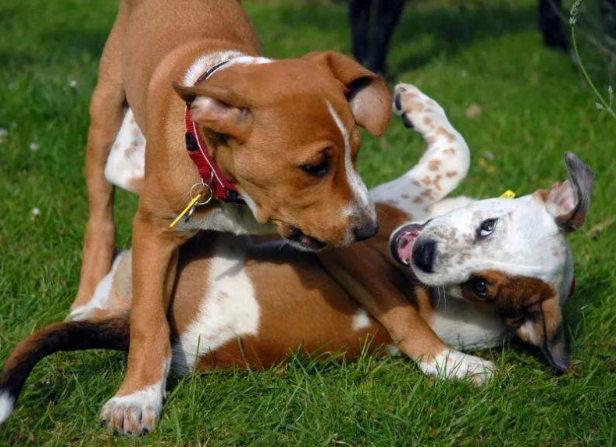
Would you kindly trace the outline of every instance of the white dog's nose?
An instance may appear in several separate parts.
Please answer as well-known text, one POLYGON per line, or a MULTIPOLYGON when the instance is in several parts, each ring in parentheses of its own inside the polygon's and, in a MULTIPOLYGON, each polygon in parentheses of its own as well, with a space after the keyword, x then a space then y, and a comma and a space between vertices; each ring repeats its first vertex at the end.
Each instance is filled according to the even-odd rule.
POLYGON ((436 242, 431 240, 426 240, 424 241, 418 240, 413 248, 412 257, 413 262, 415 266, 425 273, 433 273, 433 266, 435 257, 436 249, 436 242))

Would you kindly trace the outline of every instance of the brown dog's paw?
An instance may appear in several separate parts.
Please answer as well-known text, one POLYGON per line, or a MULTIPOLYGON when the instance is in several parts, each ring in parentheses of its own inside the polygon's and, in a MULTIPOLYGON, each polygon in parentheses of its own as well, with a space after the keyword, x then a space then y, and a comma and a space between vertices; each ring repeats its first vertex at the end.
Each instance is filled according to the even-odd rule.
POLYGON ((163 402, 163 394, 158 386, 151 386, 146 389, 122 396, 117 396, 108 401, 103 408, 100 415, 102 424, 107 427, 110 431, 116 431, 121 434, 139 436, 153 431, 157 424, 162 410, 163 402))

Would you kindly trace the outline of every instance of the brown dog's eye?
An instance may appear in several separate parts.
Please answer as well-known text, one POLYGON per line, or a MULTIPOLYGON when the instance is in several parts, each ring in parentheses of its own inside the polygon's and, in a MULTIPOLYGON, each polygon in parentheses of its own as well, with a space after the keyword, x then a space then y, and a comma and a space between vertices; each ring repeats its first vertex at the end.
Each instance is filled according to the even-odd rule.
POLYGON ((471 280, 471 287, 472 287, 475 294, 479 297, 483 299, 487 298, 487 291, 488 285, 486 281, 484 279, 480 278, 475 278, 471 280))
POLYGON ((301 169, 308 174, 315 177, 323 177, 327 175, 329 171, 329 160, 324 160, 316 164, 308 164, 300 166, 301 169))
POLYGON ((332 154, 331 148, 327 148, 320 152, 318 159, 311 163, 307 163, 300 166, 300 170, 301 169, 310 176, 320 178, 325 177, 329 173, 332 154))

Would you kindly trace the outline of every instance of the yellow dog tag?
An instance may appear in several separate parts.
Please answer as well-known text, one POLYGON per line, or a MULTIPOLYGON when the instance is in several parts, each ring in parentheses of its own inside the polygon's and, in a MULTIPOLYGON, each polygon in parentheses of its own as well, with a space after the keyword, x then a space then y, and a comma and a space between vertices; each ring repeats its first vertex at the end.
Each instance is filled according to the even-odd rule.
POLYGON ((173 228, 180 220, 181 218, 193 208, 197 206, 197 203, 201 196, 200 192, 199 194, 190 201, 186 207, 177 217, 170 225, 169 228, 173 228))
POLYGON ((513 199, 517 196, 516 195, 513 191, 509 190, 508 190, 501 194, 500 198, 513 199))

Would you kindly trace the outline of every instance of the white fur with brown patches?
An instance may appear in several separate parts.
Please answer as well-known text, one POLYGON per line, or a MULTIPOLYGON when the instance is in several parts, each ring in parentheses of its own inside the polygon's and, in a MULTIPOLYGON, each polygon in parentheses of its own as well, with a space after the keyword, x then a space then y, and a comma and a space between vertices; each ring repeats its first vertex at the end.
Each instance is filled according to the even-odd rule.
POLYGON ((526 338, 527 341, 532 344, 537 345, 540 343, 540 335, 536 333, 536 332, 531 321, 526 321, 519 327, 517 331, 519 332, 521 337, 526 338))
POLYGON ((453 128, 440 106, 414 86, 400 83, 396 88, 395 112, 409 120, 427 142, 428 148, 417 165, 397 179, 374 188, 371 192, 373 200, 390 204, 412 215, 415 222, 433 219, 422 232, 419 238, 433 237, 438 243, 437 272, 427 274, 416 268, 412 269, 420 281, 428 286, 445 287, 462 283, 467 280, 471 272, 496 269, 511 275, 531 276, 545 281, 559 291, 568 289, 572 275, 572 259, 567 243, 554 221, 554 215, 572 207, 571 194, 563 187, 553 189, 547 204, 534 195, 514 200, 506 199, 473 200, 467 197, 445 198, 466 176, 470 162, 470 151, 463 137, 453 128), (482 245, 474 242, 476 230, 482 221, 491 218, 498 218, 497 232, 482 245), (437 176, 446 173, 439 181, 440 189, 435 186, 437 176))
POLYGON ((417 219, 430 214, 429 206, 438 202, 455 189, 467 175, 470 164, 470 151, 464 139, 449 122, 443 109, 434 101, 414 86, 400 83, 396 88, 396 95, 402 98, 403 108, 397 109, 394 102, 394 111, 413 124, 415 130, 423 136, 429 146, 419 161, 411 170, 394 180, 371 189, 371 196, 374 201, 387 203, 411 214, 417 219))
POLYGON ((248 243, 245 239, 239 239, 224 235, 218 238, 215 251, 212 256, 207 278, 206 293, 200 304, 197 316, 192 324, 181 334, 177 343, 173 346, 174 358, 173 371, 184 372, 192 370, 199 357, 217 349, 240 336, 257 334, 260 320, 260 309, 252 281, 245 271, 244 264, 248 243))
POLYGON ((145 172, 145 139, 136 122, 135 122, 132 110, 130 108, 126 111, 122 125, 110 152, 105 169, 105 175, 108 181, 112 184, 134 193, 139 193, 138 187, 143 183, 145 172))
POLYGON ((422 283, 435 287, 440 287, 464 283, 473 272, 497 270, 512 276, 526 276, 541 279, 560 291, 565 267, 569 262, 570 253, 564 237, 542 203, 533 196, 527 196, 516 200, 506 199, 493 199, 478 201, 456 209, 444 215, 436 216, 421 232, 418 241, 429 240, 437 242, 437 252, 432 273, 425 273, 421 269, 413 268, 414 273, 422 283), (482 223, 489 219, 497 219, 496 226, 492 234, 481 240, 477 240, 477 232, 482 223))

